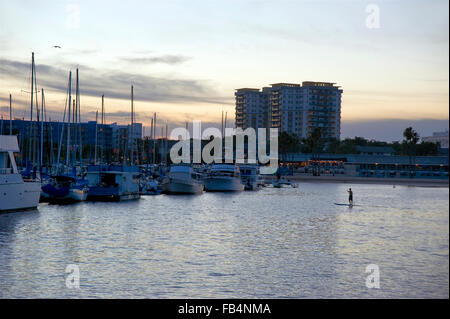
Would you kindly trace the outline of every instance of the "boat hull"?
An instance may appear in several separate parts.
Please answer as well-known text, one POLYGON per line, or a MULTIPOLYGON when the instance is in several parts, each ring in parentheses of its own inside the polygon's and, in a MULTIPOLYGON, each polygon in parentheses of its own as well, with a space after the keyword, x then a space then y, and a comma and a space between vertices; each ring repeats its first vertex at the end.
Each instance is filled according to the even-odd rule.
POLYGON ((240 178, 217 177, 210 177, 205 179, 205 190, 209 192, 235 192, 242 191, 244 190, 244 186, 241 182, 240 178))
POLYGON ((109 187, 93 186, 92 188, 91 186, 87 195, 87 200, 92 201, 121 201, 138 199, 140 198, 140 194, 136 192, 128 193, 120 193, 118 187, 109 187))
POLYGON ((87 199, 88 191, 86 188, 68 188, 64 194, 58 194, 50 191, 53 189, 47 186, 48 187, 42 187, 40 202, 48 202, 53 204, 57 203, 64 204, 84 201, 87 199))
POLYGON ((0 179, 0 212, 20 211, 21 210, 33 209, 37 207, 39 203, 40 194, 41 188, 41 182, 23 182, 21 177, 17 175, 17 181, 14 181, 15 178, 10 175, 9 174, 7 182, 0 179))
POLYGON ((70 198, 74 201, 84 201, 87 199, 88 191, 85 189, 71 189, 69 195, 70 198))
POLYGON ((169 182, 164 184, 163 187, 164 192, 170 194, 201 194, 203 191, 203 184, 197 183, 191 183, 180 180, 172 180, 169 182))

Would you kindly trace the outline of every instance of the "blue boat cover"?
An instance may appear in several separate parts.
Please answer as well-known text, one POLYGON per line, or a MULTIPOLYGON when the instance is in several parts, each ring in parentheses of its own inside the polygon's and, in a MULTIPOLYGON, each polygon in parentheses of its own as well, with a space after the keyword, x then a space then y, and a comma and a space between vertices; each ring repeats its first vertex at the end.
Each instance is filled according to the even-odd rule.
POLYGON ((65 186, 58 188, 50 184, 48 184, 43 186, 42 185, 42 190, 47 194, 53 197, 59 197, 59 198, 67 196, 69 193, 69 187, 65 186))

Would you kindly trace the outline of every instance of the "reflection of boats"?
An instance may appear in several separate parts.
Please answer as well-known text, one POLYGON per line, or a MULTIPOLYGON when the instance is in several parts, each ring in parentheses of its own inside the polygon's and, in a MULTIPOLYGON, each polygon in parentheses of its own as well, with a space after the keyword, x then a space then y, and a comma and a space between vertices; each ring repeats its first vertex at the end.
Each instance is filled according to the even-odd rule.
POLYGON ((161 184, 161 186, 164 192, 172 194, 199 194, 203 192, 204 186, 202 180, 201 175, 193 170, 191 166, 176 165, 171 166, 167 176, 165 176, 161 184))
POLYGON ((139 189, 139 168, 135 166, 105 165, 93 165, 88 166, 87 177, 89 184, 88 200, 109 201, 117 201, 135 199, 140 198, 139 189))
POLYGON ((39 202, 41 182, 31 179, 23 179, 22 175, 18 172, 14 156, 14 152, 19 152, 19 149, 16 136, 8 136, 0 135, 0 212, 37 208, 39 202))
POLYGON ((298 188, 298 184, 290 181, 291 180, 280 179, 278 179, 272 182, 273 187, 278 188, 287 187, 298 188))
POLYGON ((257 165, 240 165, 239 167, 241 175, 241 180, 245 190, 259 190, 263 185, 263 183, 259 174, 259 170, 257 165))
POLYGON ((77 180, 75 178, 68 176, 61 175, 57 176, 53 176, 46 185, 42 186, 43 197, 50 202, 63 203, 85 201, 87 197, 88 193, 88 188, 86 184, 82 183, 77 183, 77 180))
POLYGON ((213 164, 210 170, 209 174, 205 179, 205 191, 242 191, 244 190, 244 186, 241 181, 240 171, 238 166, 231 164, 213 164))

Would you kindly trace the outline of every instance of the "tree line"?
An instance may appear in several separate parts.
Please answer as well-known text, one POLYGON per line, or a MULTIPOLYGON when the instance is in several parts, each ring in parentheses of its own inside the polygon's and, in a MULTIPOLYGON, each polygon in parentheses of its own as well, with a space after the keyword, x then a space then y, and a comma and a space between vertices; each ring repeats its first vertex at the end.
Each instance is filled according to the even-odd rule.
POLYGON ((340 140, 333 138, 324 139, 320 128, 315 128, 307 137, 302 139, 296 134, 290 134, 286 132, 281 132, 279 136, 279 153, 282 155, 299 152, 316 154, 320 153, 343 154, 359 154, 358 146, 376 146, 391 147, 395 150, 395 155, 416 156, 428 156, 439 155, 440 147, 440 143, 427 142, 423 141, 419 143, 420 136, 411 126, 404 130, 403 135, 404 139, 402 141, 386 142, 366 139, 362 137, 347 138, 340 140))

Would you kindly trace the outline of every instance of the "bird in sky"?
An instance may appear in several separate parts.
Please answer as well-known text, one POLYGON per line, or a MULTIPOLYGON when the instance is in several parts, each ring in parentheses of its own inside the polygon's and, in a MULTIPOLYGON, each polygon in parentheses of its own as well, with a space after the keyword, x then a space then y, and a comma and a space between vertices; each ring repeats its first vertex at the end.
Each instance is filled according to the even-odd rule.
POLYGON ((54 45, 53 48, 62 48, 60 46, 56 45, 54 45))

